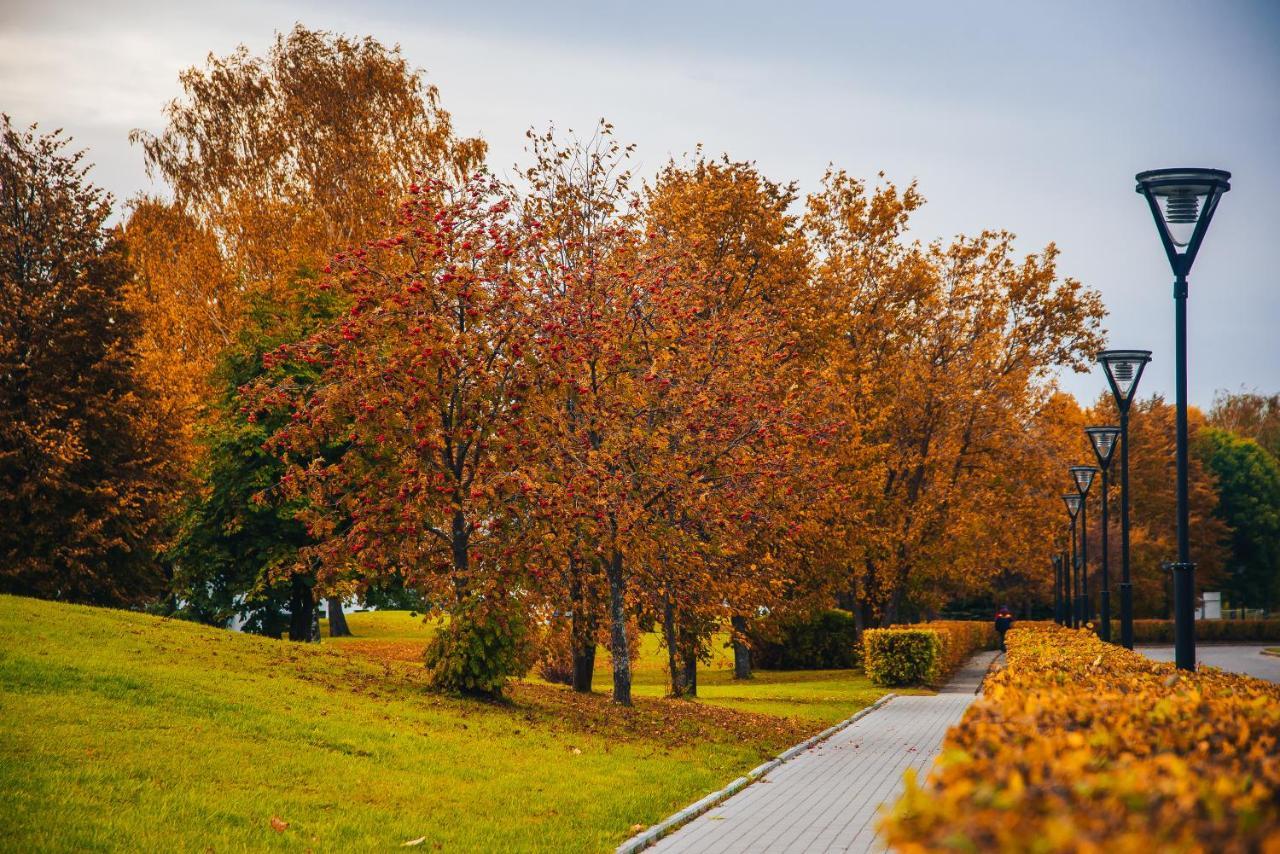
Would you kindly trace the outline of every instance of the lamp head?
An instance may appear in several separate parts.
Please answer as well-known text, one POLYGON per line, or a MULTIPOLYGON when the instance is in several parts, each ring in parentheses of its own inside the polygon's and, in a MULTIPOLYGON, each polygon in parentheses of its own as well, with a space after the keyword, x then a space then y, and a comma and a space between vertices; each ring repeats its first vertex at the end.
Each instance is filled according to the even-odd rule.
POLYGON ((1118 408, 1122 414, 1126 413, 1134 397, 1137 386, 1146 364, 1151 361, 1151 350, 1106 350, 1097 355, 1097 361, 1102 365, 1118 408))
POLYGON ((1066 493, 1061 496, 1067 508, 1070 517, 1074 520, 1079 512, 1084 497, 1078 493, 1066 493))
POLYGON ((1085 428, 1085 432, 1090 440, 1101 469, 1105 472, 1109 466, 1120 435, 1120 428, 1113 426, 1095 426, 1085 428))
POLYGON ((1176 275, 1187 275, 1222 194, 1230 190, 1230 173, 1222 170, 1201 168, 1169 168, 1141 172, 1136 175, 1136 191, 1144 196, 1148 201, 1168 257, 1176 275))
POLYGON ((1082 499, 1087 495, 1095 476, 1098 472, 1098 468, 1091 466, 1071 466, 1069 471, 1078 489, 1082 499))

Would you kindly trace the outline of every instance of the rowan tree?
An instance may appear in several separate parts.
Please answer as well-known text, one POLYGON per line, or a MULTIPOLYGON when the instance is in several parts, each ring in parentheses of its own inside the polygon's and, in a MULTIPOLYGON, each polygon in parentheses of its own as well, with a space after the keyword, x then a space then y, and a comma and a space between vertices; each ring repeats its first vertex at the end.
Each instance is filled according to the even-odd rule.
POLYGON ((136 380, 138 320, 125 306, 129 272, 124 244, 117 230, 106 227, 111 197, 88 182, 82 152, 68 152, 65 136, 15 129, 6 115, 0 128, 0 409, 0 519, 0 590, 62 600, 118 605, 140 604, 159 594, 164 579, 154 554, 175 473, 169 465, 172 436, 162 431, 144 431, 152 400, 136 380))
POLYGON ((770 473, 758 453, 773 430, 781 429, 788 409, 774 392, 770 360, 785 358, 788 340, 769 338, 764 314, 758 310, 726 311, 729 282, 704 269, 690 253, 644 228, 624 167, 626 150, 612 142, 608 125, 591 141, 560 146, 552 135, 533 137, 535 164, 526 175, 525 212, 539 227, 538 312, 543 321, 537 356, 546 373, 536 412, 550 538, 566 557, 564 564, 607 589, 615 702, 630 703, 630 652, 626 630, 629 618, 646 607, 646 592, 662 586, 664 571, 698 573, 729 538, 733 511, 742 514, 749 483, 770 473))
POLYGON ((303 500, 299 515, 315 544, 299 550, 304 566, 314 562, 320 587, 334 590, 397 574, 457 614, 473 614, 476 601, 498 607, 525 586, 523 573, 538 573, 538 566, 512 547, 524 534, 520 510, 531 479, 521 464, 522 448, 529 446, 522 411, 531 383, 530 290, 521 261, 527 240, 512 222, 508 203, 494 180, 478 175, 461 190, 424 185, 404 203, 389 235, 336 257, 330 272, 334 286, 349 294, 350 309, 315 333, 266 357, 268 367, 286 361, 316 366, 315 384, 267 383, 257 386, 254 405, 265 414, 284 404, 293 414, 271 441, 289 464, 281 482, 286 496, 303 500), (322 450, 341 445, 336 455, 322 450))

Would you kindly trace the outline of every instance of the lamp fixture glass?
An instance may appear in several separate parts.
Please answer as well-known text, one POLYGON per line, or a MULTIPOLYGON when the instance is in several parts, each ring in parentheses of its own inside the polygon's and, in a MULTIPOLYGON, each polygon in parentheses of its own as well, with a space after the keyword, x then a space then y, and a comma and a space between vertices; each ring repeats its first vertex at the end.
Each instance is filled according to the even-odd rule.
POLYGON ((1177 267, 1177 257, 1186 256, 1186 267, 1192 261, 1222 194, 1230 190, 1230 173, 1222 170, 1199 168, 1171 168, 1146 171, 1136 174, 1136 191, 1147 198, 1171 262, 1177 267))
POLYGON ((1095 467, 1091 466, 1071 466, 1069 471, 1082 497, 1086 496, 1096 475, 1097 475, 1099 470, 1095 467))
POLYGON ((1097 355, 1097 360, 1103 367, 1117 403, 1122 409, 1126 409, 1133 398, 1138 383, 1147 363, 1151 362, 1151 350, 1107 350, 1097 355))
POLYGON ((1115 426, 1095 426, 1085 428, 1085 432, 1089 438, 1099 462, 1099 466, 1104 470, 1108 469, 1120 435, 1120 428, 1115 426))
POLYGON ((1078 513, 1082 504, 1083 496, 1079 493, 1068 493, 1061 495, 1071 517, 1074 519, 1078 513))

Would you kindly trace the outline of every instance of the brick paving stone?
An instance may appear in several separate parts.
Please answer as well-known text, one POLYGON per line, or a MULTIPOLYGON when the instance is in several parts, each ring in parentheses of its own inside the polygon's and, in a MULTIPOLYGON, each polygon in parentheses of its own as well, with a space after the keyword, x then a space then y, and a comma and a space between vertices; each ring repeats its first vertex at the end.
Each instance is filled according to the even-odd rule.
POLYGON ((923 776, 938 753, 947 729, 958 721, 972 700, 997 652, 977 654, 938 694, 929 696, 899 696, 783 765, 655 844, 650 850, 669 854, 752 854, 884 851, 884 845, 874 830, 881 806, 894 801, 900 793, 903 771, 912 766, 923 776))

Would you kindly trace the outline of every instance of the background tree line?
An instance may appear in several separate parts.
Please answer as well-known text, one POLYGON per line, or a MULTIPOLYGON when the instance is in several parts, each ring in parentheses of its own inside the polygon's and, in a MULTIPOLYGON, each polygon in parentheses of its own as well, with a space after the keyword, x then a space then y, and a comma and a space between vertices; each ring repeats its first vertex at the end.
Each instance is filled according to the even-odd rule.
MULTIPOLYGON (((494 691, 541 649, 579 690, 589 690, 597 648, 610 650, 615 700, 630 702, 630 654, 639 627, 659 629, 668 650, 673 694, 690 694, 716 631, 729 626, 742 663, 751 625, 842 604, 863 627, 935 614, 954 601, 1046 602, 1052 595, 1047 555, 1063 541, 1065 466, 1092 459, 1080 428, 1111 417, 1103 398, 1087 411, 1055 388, 1057 370, 1087 370, 1103 345, 1101 297, 1057 271, 1055 246, 1019 256, 1011 233, 994 231, 924 244, 907 237, 920 190, 831 170, 809 196, 742 161, 695 152, 638 181, 607 122, 585 138, 531 132, 528 165, 509 183, 486 170, 484 142, 457 136, 434 88, 394 48, 298 27, 257 58, 243 49, 183 73, 162 134, 133 137, 172 197, 130 199, 122 227, 108 226, 110 204, 61 137, 3 127, 0 389, 9 417, 0 429, 3 590, 75 601, 156 608, 219 625, 234 617, 262 633, 309 638, 319 597, 337 617, 344 597, 430 606, 452 616, 428 656, 437 679, 454 687, 494 691), (477 657, 490 678, 466 684, 477 657)), ((1198 433, 1193 524, 1203 579, 1251 605, 1278 605, 1276 401, 1244 394, 1221 397, 1198 433)), ((1164 609, 1160 564, 1172 551, 1171 408, 1152 398, 1133 413, 1135 578, 1140 611, 1164 609)))

